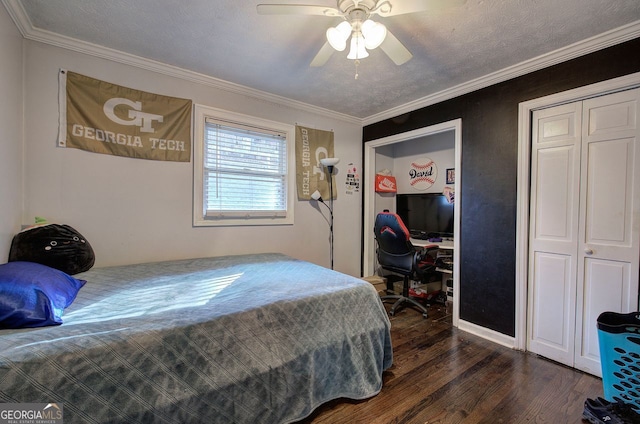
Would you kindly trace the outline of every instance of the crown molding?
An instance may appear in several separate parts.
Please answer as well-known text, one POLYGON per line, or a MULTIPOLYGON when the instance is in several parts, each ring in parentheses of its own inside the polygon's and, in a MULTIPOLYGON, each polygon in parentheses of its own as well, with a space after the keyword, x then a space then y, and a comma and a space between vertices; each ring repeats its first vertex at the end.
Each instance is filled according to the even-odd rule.
POLYGON ((397 116, 450 99, 578 57, 636 38, 640 37, 640 20, 525 61, 492 73, 364 118, 348 115, 251 88, 192 71, 126 53, 33 27, 19 0, 1 0, 5 7, 24 38, 132 66, 161 74, 178 78, 251 98, 301 110, 346 122, 364 126, 397 116))
POLYGON ((5 7, 24 38, 30 40, 105 59, 161 74, 200 84, 258 100, 312 113, 355 124, 362 125, 362 120, 359 118, 291 99, 230 82, 203 74, 130 54, 117 50, 86 42, 34 27, 27 15, 21 3, 17 0, 1 0, 5 7))
POLYGON ((640 20, 626 25, 542 55, 478 78, 441 91, 433 94, 362 119, 363 126, 371 124, 394 117, 462 95, 517 77, 581 56, 640 37, 640 20))

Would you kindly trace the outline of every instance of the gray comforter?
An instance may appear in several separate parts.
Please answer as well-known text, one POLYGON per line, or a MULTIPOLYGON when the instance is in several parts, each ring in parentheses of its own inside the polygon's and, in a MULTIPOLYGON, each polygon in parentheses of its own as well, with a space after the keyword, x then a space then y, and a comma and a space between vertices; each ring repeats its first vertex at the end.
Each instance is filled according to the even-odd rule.
POLYGON ((358 399, 374 396, 382 387, 382 372, 393 363, 389 320, 374 288, 368 282, 279 254, 265 254, 175 261, 95 269, 75 276, 88 281, 74 303, 65 312, 62 326, 19 330, 0 330, 0 402, 58 402, 64 406, 64 423, 286 423, 304 418, 323 402, 340 397, 358 399))

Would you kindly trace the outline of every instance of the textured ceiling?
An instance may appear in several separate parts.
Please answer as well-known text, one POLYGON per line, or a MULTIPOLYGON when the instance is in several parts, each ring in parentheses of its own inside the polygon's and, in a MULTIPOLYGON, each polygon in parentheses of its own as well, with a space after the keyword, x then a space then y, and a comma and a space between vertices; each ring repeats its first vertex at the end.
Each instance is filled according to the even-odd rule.
POLYGON ((640 0, 467 0, 464 4, 427 13, 417 13, 376 19, 384 24, 415 56, 403 65, 397 66, 379 49, 371 51, 369 57, 361 61, 356 81, 354 61, 346 58, 346 52, 335 52, 323 67, 311 68, 309 64, 325 41, 324 34, 326 29, 339 23, 341 19, 318 16, 292 16, 258 15, 256 8, 257 3, 296 3, 337 6, 334 0, 181 0, 4 0, 8 7, 23 7, 33 27, 179 67, 237 84, 363 119, 506 68, 586 39, 640 20, 640 0))

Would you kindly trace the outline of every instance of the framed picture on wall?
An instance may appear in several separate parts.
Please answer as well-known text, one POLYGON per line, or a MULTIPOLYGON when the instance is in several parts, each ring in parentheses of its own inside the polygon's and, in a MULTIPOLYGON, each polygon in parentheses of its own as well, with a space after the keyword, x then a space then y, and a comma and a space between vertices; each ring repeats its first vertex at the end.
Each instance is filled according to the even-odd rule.
POLYGON ((455 168, 450 168, 446 169, 446 184, 454 184, 455 182, 455 168))

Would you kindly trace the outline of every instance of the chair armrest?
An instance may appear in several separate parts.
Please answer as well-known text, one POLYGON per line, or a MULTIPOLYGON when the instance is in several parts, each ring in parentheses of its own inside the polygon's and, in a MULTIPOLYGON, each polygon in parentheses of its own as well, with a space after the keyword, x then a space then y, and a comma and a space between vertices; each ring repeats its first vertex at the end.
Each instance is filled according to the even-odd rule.
POLYGON ((427 245, 422 247, 423 250, 428 251, 438 250, 440 248, 439 245, 435 244, 430 244, 432 245, 427 245))
POLYGON ((418 262, 422 261, 428 255, 432 252, 439 250, 439 246, 437 244, 433 244, 431 245, 427 245, 417 249, 417 258, 418 262))

